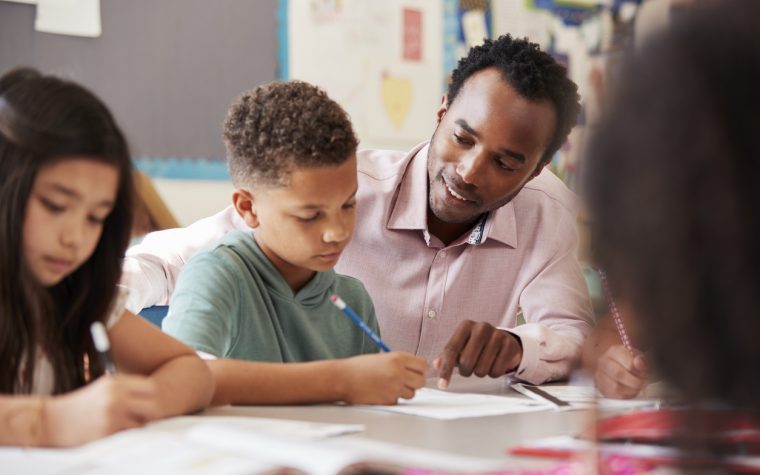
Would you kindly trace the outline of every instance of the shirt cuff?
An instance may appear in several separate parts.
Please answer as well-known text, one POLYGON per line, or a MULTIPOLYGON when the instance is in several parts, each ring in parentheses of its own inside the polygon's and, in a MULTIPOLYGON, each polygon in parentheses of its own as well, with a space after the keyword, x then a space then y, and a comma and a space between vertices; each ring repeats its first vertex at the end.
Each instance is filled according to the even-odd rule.
POLYGON ((543 383, 543 376, 538 368, 539 364, 539 344, 537 340, 526 335, 522 335, 509 329, 503 329, 516 336, 520 341, 522 345, 522 358, 520 363, 512 375, 514 377, 532 384, 539 384, 543 383))

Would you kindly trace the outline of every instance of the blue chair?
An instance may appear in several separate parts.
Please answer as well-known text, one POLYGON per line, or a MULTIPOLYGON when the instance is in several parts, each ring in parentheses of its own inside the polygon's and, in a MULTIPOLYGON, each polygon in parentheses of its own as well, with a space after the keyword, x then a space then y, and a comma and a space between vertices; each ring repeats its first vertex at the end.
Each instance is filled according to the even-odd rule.
POLYGON ((166 317, 169 307, 167 306, 151 306, 153 307, 144 308, 139 314, 139 315, 158 327, 160 330, 162 320, 166 317))

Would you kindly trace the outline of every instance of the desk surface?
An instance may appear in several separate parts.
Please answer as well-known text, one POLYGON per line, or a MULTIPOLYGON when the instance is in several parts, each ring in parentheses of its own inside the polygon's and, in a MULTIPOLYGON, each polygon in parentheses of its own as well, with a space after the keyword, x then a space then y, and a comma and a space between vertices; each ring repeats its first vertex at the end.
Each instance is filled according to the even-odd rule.
MULTIPOLYGON (((585 410, 563 411, 551 410, 484 417, 442 420, 357 407, 326 404, 306 406, 228 406, 209 409, 197 416, 171 419, 130 431, 126 431, 76 449, 53 450, 39 449, 0 448, 0 471, 11 473, 33 473, 49 475, 80 473, 172 473, 215 474, 222 468, 237 468, 224 473, 259 473, 245 464, 267 460, 272 463, 305 468, 294 464, 294 457, 306 458, 306 473, 317 475, 336 473, 332 468, 314 469, 313 461, 323 462, 326 452, 338 452, 352 459, 408 466, 433 466, 461 472, 521 467, 542 467, 556 463, 548 460, 509 457, 507 449, 536 438, 576 433, 584 429, 590 420, 590 412, 585 410), (283 419, 334 424, 361 424, 365 428, 361 432, 324 439, 297 442, 289 439, 274 450, 275 438, 268 434, 233 431, 224 420, 214 416, 283 419), (191 434, 201 426, 205 427, 204 440, 193 439, 191 434), (209 433, 205 423, 222 425, 224 431, 209 433)), ((498 380, 456 377, 452 382, 450 391, 517 396, 504 378, 498 380)))
MULTIPOLYGON (((528 440, 544 437, 578 433, 590 424, 590 412, 586 410, 560 411, 552 410, 462 419, 444 420, 335 405, 314 405, 310 406, 226 406, 207 410, 202 414, 217 416, 240 416, 288 419, 316 422, 365 425, 366 429, 360 433, 340 437, 367 439, 463 456, 495 460, 507 458, 506 450, 528 440)), ((449 390, 456 392, 465 392, 521 396, 510 388, 504 378, 498 380, 460 377, 453 380, 449 390)), ((430 380, 428 386, 433 387, 435 381, 430 380)))

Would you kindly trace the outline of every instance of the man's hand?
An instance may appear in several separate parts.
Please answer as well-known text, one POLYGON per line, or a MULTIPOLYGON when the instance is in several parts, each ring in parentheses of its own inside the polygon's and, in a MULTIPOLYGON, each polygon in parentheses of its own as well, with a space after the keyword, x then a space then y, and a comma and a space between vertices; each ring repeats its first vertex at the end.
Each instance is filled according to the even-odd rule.
POLYGON ((517 368, 522 360, 522 345, 518 337, 506 331, 498 329, 487 323, 466 320, 459 325, 445 347, 443 353, 435 359, 434 365, 439 371, 438 387, 444 389, 448 387, 454 367, 458 367, 460 374, 467 377, 474 373, 476 376, 483 377, 487 375, 494 378, 499 377, 517 368))

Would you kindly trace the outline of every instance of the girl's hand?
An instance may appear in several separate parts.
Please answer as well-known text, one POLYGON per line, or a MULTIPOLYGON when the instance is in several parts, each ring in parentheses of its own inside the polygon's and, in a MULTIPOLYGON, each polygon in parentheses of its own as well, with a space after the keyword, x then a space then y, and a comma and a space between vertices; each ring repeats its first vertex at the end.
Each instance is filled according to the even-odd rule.
POLYGON ((43 416, 43 444, 49 446, 65 447, 79 445, 111 434, 121 430, 139 427, 162 416, 157 395, 157 385, 146 377, 130 375, 111 376, 107 375, 81 388, 66 394, 50 398, 46 401, 43 416))
POLYGON ((599 358, 596 368, 595 375, 596 386, 605 397, 627 399, 636 397, 643 390, 647 383, 647 365, 643 354, 636 350, 629 351, 622 345, 612 345, 599 358))
POLYGON ((410 399, 414 396, 415 390, 424 386, 426 381, 427 361, 413 355, 401 352, 384 353, 358 356, 340 360, 339 372, 336 376, 338 384, 345 385, 343 401, 352 404, 374 404, 389 405, 396 404, 398 398, 410 399))

